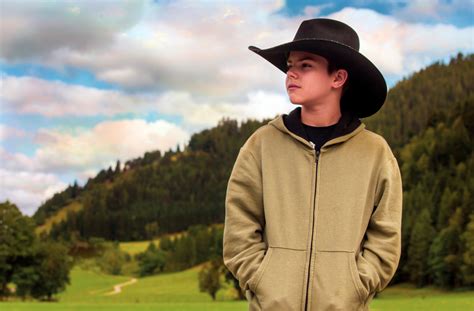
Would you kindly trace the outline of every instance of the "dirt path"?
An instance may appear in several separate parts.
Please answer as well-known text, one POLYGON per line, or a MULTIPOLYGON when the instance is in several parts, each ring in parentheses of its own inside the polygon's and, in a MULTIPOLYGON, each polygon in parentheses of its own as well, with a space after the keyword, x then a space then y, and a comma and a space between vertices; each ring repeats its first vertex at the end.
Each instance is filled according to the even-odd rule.
POLYGON ((137 279, 135 278, 133 278, 129 280, 129 281, 115 285, 113 291, 103 294, 106 295, 106 296, 119 294, 122 290, 122 287, 127 286, 133 284, 137 282, 137 279))

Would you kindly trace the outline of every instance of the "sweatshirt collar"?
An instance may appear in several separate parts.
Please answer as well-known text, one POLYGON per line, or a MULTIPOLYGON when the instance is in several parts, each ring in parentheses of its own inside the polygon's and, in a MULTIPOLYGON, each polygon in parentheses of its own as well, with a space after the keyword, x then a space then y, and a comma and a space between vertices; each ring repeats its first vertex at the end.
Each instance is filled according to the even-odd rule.
MULTIPOLYGON (((306 145, 312 147, 304 130, 301 120, 301 107, 297 107, 288 114, 280 115, 268 123, 272 125, 278 129, 289 134, 306 145)), ((348 139, 356 134, 366 126, 354 115, 346 111, 342 111, 340 119, 339 119, 333 132, 329 139, 323 147, 347 140, 348 139)))

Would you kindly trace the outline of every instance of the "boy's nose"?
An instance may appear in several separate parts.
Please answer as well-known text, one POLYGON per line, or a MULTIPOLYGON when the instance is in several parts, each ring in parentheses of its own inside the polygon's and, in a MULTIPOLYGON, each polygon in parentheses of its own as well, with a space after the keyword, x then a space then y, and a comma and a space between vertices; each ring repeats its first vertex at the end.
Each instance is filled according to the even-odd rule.
POLYGON ((295 70, 291 68, 290 67, 287 71, 287 77, 290 78, 297 78, 297 74, 295 70))

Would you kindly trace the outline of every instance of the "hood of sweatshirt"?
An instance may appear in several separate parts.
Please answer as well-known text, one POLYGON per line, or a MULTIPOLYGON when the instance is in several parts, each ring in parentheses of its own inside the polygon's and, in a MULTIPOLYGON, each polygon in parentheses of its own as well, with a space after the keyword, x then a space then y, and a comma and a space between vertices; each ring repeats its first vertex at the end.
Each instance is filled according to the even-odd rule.
MULTIPOLYGON (((298 140, 307 146, 312 148, 311 144, 304 130, 301 120, 301 107, 297 107, 288 114, 280 115, 267 123, 275 127, 279 130, 289 135, 298 140)), ((321 149, 323 149, 328 146, 342 142, 349 139, 365 128, 365 124, 361 122, 358 117, 346 111, 342 111, 340 119, 339 119, 335 128, 328 140, 321 149)))

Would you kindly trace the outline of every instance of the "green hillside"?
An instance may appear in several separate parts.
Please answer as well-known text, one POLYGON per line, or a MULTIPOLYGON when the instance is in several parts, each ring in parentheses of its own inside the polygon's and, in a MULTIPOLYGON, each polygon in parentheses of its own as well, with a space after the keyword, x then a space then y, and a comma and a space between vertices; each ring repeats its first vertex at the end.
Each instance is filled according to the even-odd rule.
POLYGON ((66 220, 68 213, 74 213, 79 211, 82 209, 82 205, 78 200, 74 200, 57 211, 44 220, 44 221, 41 225, 37 226, 35 231, 39 235, 43 233, 49 233, 54 224, 58 224, 66 220))

